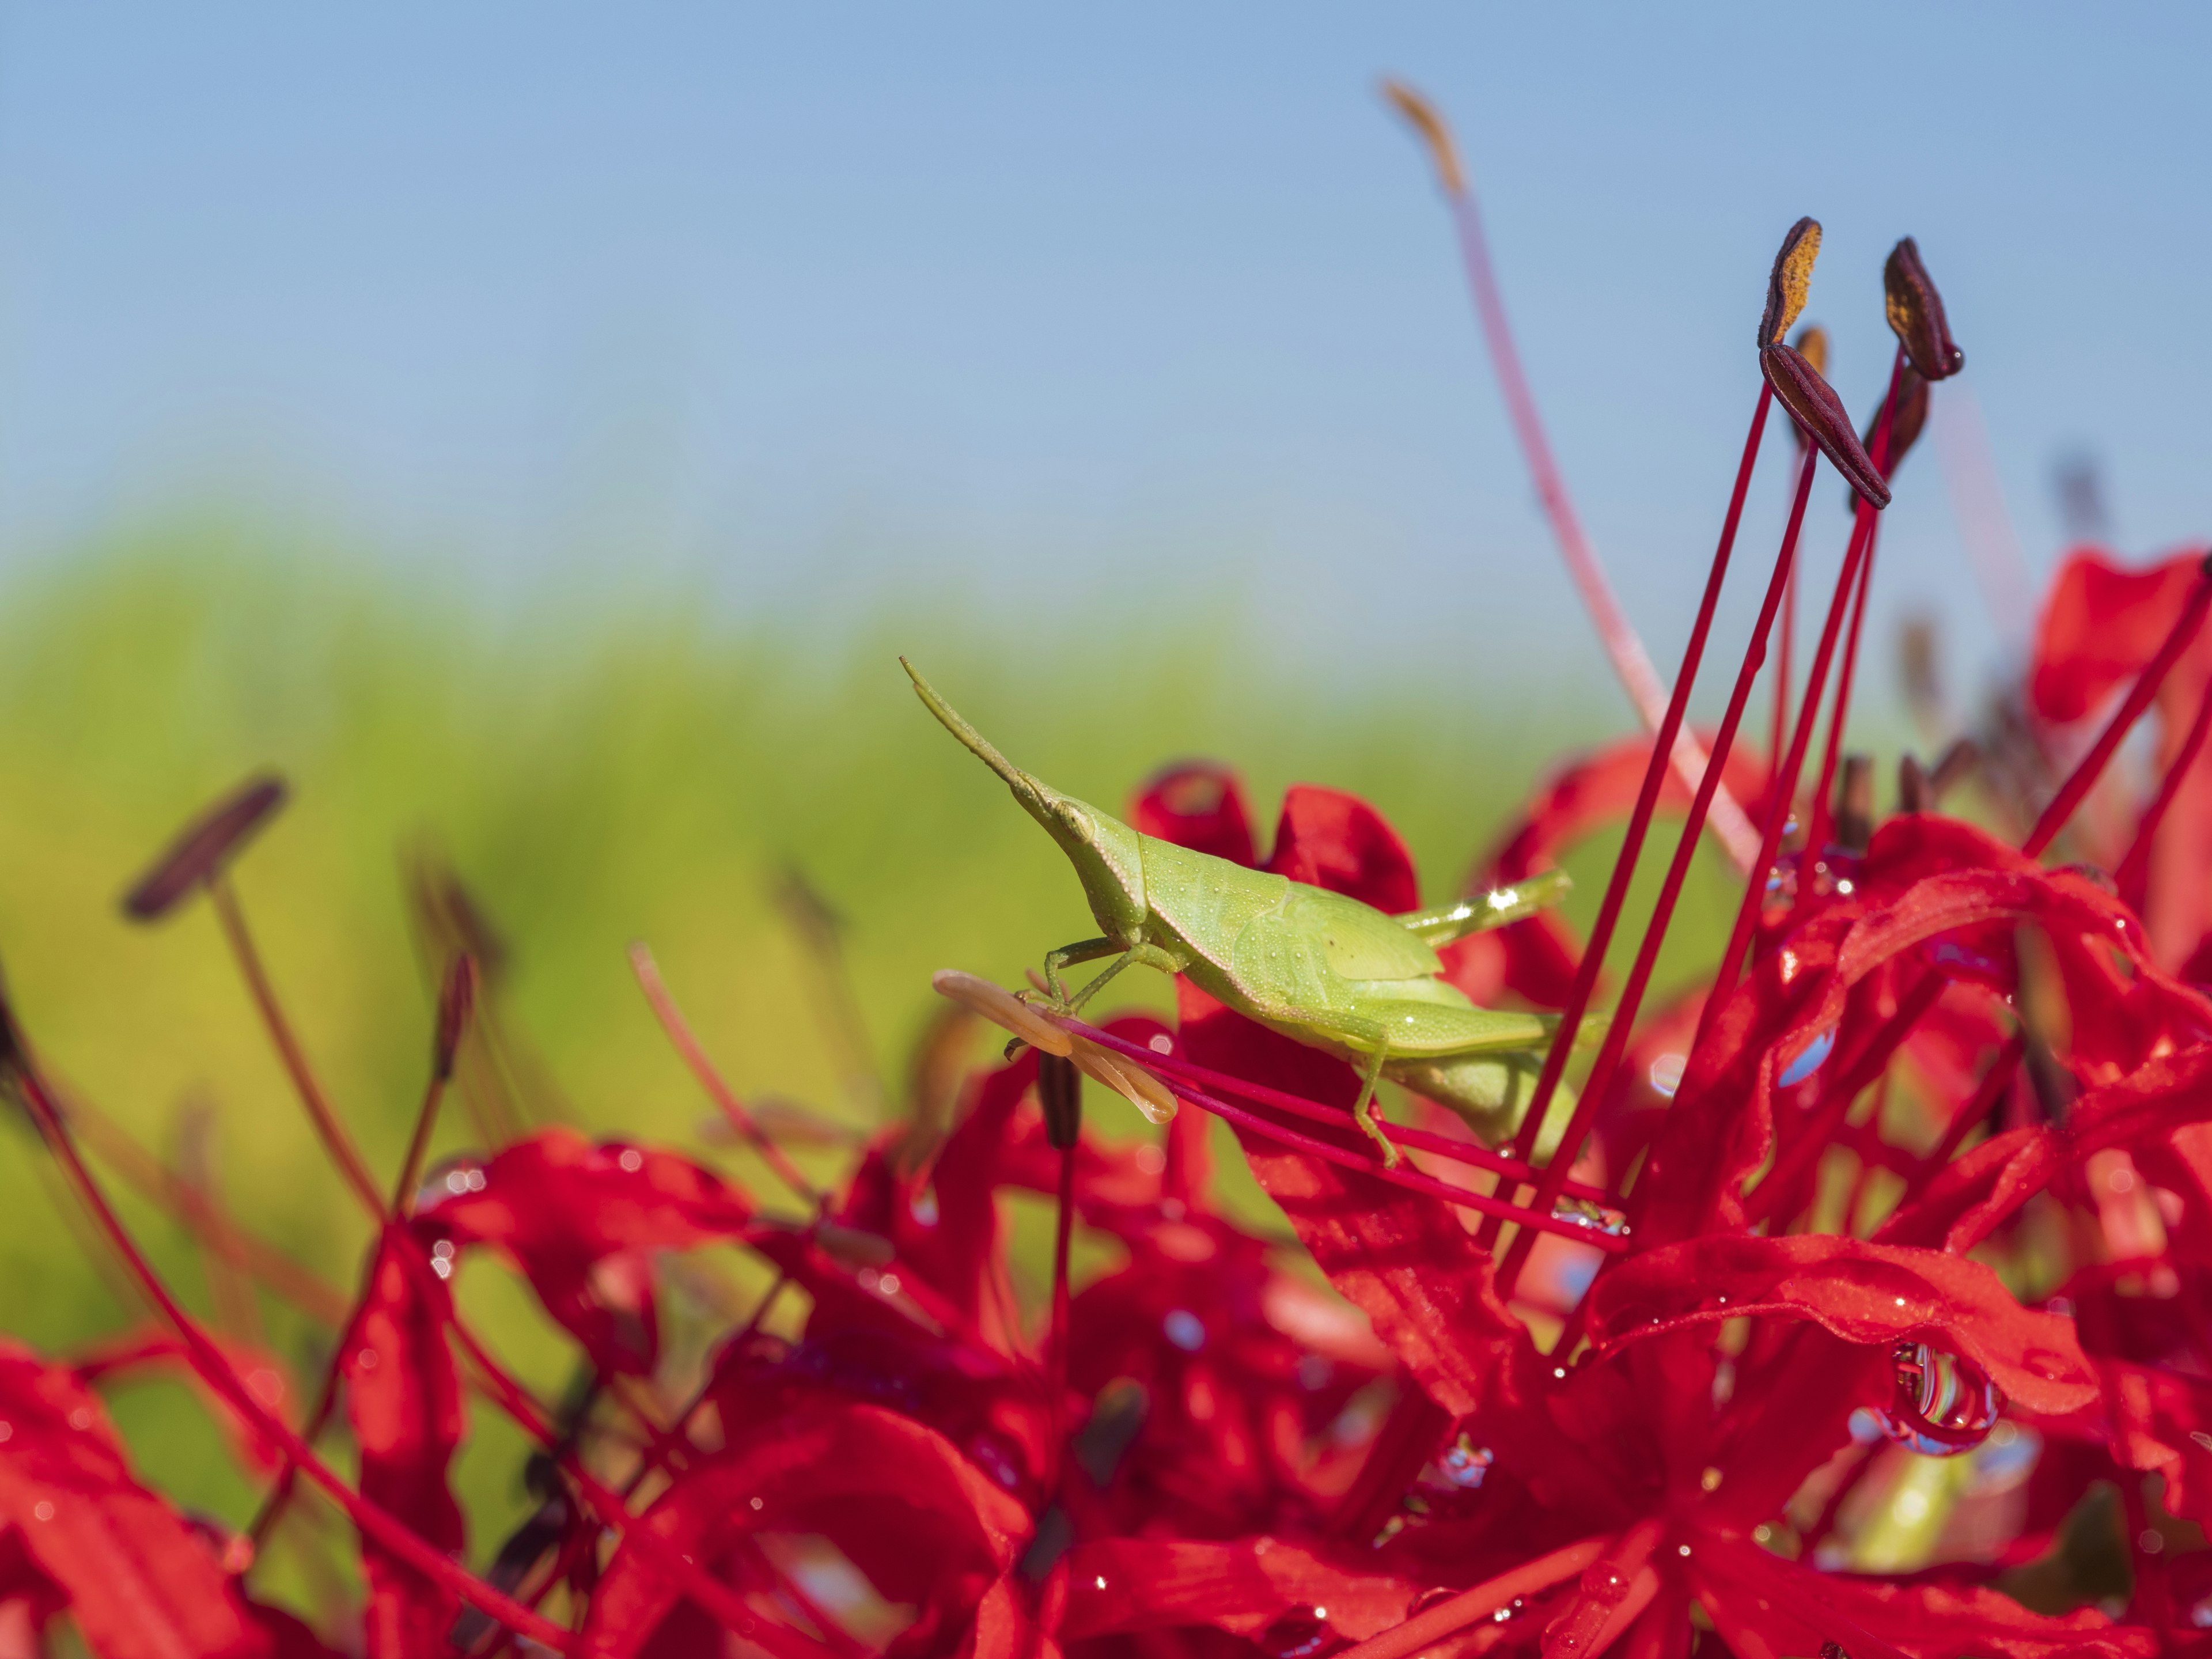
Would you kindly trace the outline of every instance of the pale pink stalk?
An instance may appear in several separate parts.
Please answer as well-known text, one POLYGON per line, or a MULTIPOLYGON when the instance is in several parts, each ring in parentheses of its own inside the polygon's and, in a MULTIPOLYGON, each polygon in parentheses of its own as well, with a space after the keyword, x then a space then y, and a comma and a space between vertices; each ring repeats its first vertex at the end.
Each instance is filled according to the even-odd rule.
MULTIPOLYGON (((1604 647, 1647 732, 1659 730, 1670 696, 1584 532, 1548 442, 1508 323, 1478 209, 1445 125, 1425 99, 1401 82, 1386 82, 1382 90, 1427 143, 1458 233, 1466 273, 1512 425, 1565 563, 1604 647)), ((1723 783, 1717 790, 1708 822, 1741 872, 1751 871, 1760 838, 1723 783)), ((1705 774, 1708 757, 1686 725, 1679 729, 1669 759, 1684 787, 1694 793, 1705 774)))

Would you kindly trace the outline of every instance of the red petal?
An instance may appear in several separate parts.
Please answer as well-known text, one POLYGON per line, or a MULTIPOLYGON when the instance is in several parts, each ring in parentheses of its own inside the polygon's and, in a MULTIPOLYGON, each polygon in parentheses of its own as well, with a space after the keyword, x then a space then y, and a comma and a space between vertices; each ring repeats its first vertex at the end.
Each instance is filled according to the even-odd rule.
POLYGON ((1317 786, 1293 785, 1285 794, 1273 849, 1266 867, 1273 872, 1352 896, 1389 915, 1409 911, 1419 905, 1419 886, 1411 857, 1400 837, 1375 808, 1356 796, 1317 786))
MULTIPOLYGON (((831 1540, 886 1601, 915 1605, 919 1620, 901 1643, 945 1651, 1014 1560, 1029 1531, 1029 1516, 1012 1498, 991 1485, 946 1441, 926 1427, 872 1407, 804 1408, 776 1421, 744 1425, 724 1451, 696 1462, 637 1522, 704 1569, 716 1571, 750 1533, 814 1534, 831 1540)), ((583 1639, 606 1659, 629 1659, 678 1604, 680 1591, 633 1543, 618 1546, 593 1598, 583 1639)))
MULTIPOLYGON (((446 1339, 453 1312, 447 1290, 413 1237, 396 1229, 386 1234, 343 1364, 347 1412, 360 1452, 360 1491, 441 1552, 456 1555, 466 1543, 463 1517, 447 1484, 447 1468, 464 1433, 459 1374, 446 1339)), ((369 1590, 364 1631, 370 1659, 410 1659, 442 1650, 460 1606, 459 1600, 364 1537, 362 1553, 369 1590)))
POLYGON ((234 1594, 229 1579, 198 1534, 173 1507, 135 1480, 99 1401, 67 1370, 13 1346, 0 1346, 0 1417, 9 1431, 0 1444, 0 1530, 14 1531, 40 1574, 66 1595, 87 1644, 103 1659, 179 1659, 179 1656, 244 1656, 261 1653, 264 1641, 234 1594))
POLYGON ((1779 1238, 1714 1235, 1644 1254, 1601 1275, 1590 1293, 1589 1328, 1601 1346, 1614 1346, 1692 1323, 1716 1323, 1735 1316, 1808 1318, 1850 1343, 1885 1345, 1910 1335, 1973 1360, 2013 1401, 2038 1413, 2061 1414, 2081 1408, 2095 1397, 2097 1379, 2068 1319, 2021 1307, 1988 1266, 1944 1252, 1869 1243, 1833 1235, 1799 1235, 1779 1238))
POLYGON ((1070 1556, 1068 1603, 1059 1633, 1062 1642, 1135 1632, 1206 1626, 1253 1640, 1293 1610, 1322 1608, 1328 1632, 1358 1641, 1402 1621, 1417 1587, 1373 1571, 1372 1552, 1339 1552, 1334 1558, 1287 1540, 1263 1538, 1224 1542, 1127 1538, 1079 1546, 1070 1556))
POLYGON ((510 1145, 477 1169, 455 1169, 414 1223, 420 1237, 497 1247, 526 1275, 550 1315, 582 1342, 604 1370, 649 1374, 658 1349, 652 1299, 640 1295, 640 1252, 690 1249, 743 1235, 755 1217, 751 1200, 714 1173, 677 1153, 617 1143, 593 1145, 572 1130, 554 1127, 510 1145))
POLYGON ((1130 805, 1129 821, 1142 834, 1249 867, 1256 862, 1251 825, 1239 778, 1232 769, 1212 763, 1191 762, 1169 768, 1150 779, 1130 805))
POLYGON ((2046 720, 2067 723, 2084 719, 2148 662, 2172 626, 2202 567, 2203 550, 2189 552, 2142 570, 2125 570, 2098 550, 2085 549, 2069 556, 2048 591, 2036 634, 2029 686, 2032 706, 2046 720))

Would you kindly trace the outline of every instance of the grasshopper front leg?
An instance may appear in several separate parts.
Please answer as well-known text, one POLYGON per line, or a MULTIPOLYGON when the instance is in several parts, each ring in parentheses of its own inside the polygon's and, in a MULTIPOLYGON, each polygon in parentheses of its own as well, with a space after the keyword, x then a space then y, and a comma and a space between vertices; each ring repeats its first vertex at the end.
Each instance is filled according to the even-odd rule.
POLYGON ((1360 1129, 1378 1145, 1385 1168, 1395 1168, 1401 1158, 1400 1152, 1384 1132, 1376 1116, 1376 1091, 1389 1052, 1387 1036, 1366 1065, 1362 1075, 1358 1097, 1352 1115, 1360 1129))
POLYGON ((1112 940, 1101 936, 1066 945, 1048 952, 1044 959, 1043 970, 1048 990, 1056 1004, 1064 1007, 1069 1006, 1069 994, 1060 976, 1066 968, 1113 955, 1122 949, 1112 940))

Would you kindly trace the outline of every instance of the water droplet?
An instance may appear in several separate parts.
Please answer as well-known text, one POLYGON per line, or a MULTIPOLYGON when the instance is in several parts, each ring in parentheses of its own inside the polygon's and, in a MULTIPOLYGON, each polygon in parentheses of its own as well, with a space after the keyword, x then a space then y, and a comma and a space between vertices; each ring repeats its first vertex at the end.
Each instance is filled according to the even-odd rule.
POLYGON ((33 1512, 36 1519, 41 1522, 46 1522, 52 1520, 56 1512, 54 1504, 51 1501, 41 1500, 35 1504, 33 1512))
POLYGON ((1103 1590, 1107 1588, 1107 1579, 1102 1575, 1094 1577, 1094 1585, 1097 1589, 1103 1590))
POLYGON ((89 1429, 93 1421, 93 1414, 88 1407, 80 1407, 74 1409, 69 1413, 68 1419, 70 1427, 81 1431, 89 1429))
POLYGON ((1894 1349, 1895 1392, 1890 1409, 1876 1415, 1883 1430, 1893 1439, 1924 1455, 1948 1456, 1972 1449, 1986 1440, 2004 1410, 2004 1396, 1986 1375, 1969 1361, 1923 1343, 1899 1342, 1894 1349))
POLYGON ((1301 1605, 1291 1609, 1270 1624, 1258 1637, 1258 1644, 1274 1659, 1311 1659, 1338 1644, 1339 1639, 1326 1622, 1326 1609, 1301 1605))
POLYGON ((1626 1217, 1623 1212, 1607 1208, 1593 1200, 1567 1195, 1556 1201, 1553 1213, 1555 1218, 1582 1228, 1613 1236, 1624 1235, 1629 1230, 1626 1217))
POLYGON ((1170 1310, 1162 1319, 1163 1334, 1171 1344, 1186 1352, 1196 1352, 1205 1345, 1206 1335, 1205 1326, 1196 1315, 1187 1310, 1179 1308, 1170 1310))
POLYGON ((1019 1486, 1022 1479, 1018 1451, 1006 1437, 993 1431, 985 1430, 969 1437, 965 1448, 968 1458, 999 1485, 1011 1492, 1019 1486))
POLYGON ((898 1295, 902 1282, 895 1272, 884 1272, 878 1279, 878 1287, 881 1294, 889 1297, 898 1295))
POLYGON ((750 1499, 750 1507, 756 1511, 761 1511, 763 1507, 763 1501, 761 1498, 755 1496, 750 1499))
POLYGON ((939 1200, 933 1185, 919 1189, 909 1200, 908 1208, 913 1218, 921 1226, 933 1227, 938 1224, 941 1214, 939 1200))
POLYGON ((1463 1490, 1479 1490, 1494 1461, 1494 1454, 1490 1448, 1475 1446, 1464 1431, 1458 1435, 1455 1443, 1437 1461, 1437 1468, 1447 1482, 1463 1490))
MULTIPOLYGON (((1790 1060, 1778 1079, 1778 1085, 1786 1087, 1802 1082, 1820 1068, 1833 1050, 1837 1039, 1836 1031, 1832 1029, 1816 1036, 1790 1060)), ((1785 979, 1789 976, 1790 969, 1785 964, 1785 979)))
POLYGON ((0 1443, 3 1443, 12 1437, 13 1431, 12 1425, 3 1421, 0 1421, 0 1443))
POLYGON ((1676 1094, 1686 1070, 1686 1055, 1677 1053, 1667 1053, 1656 1057, 1650 1065, 1648 1074, 1650 1085, 1656 1093, 1670 1099, 1676 1094))
POLYGON ((1173 1038, 1166 1033, 1156 1035, 1148 1040, 1147 1047, 1153 1052, 1164 1055, 1172 1054, 1174 1045, 1173 1038))
POLYGON ((1567 1372, 1565 1367, 1554 1367, 1553 1373, 1555 1379, 1563 1380, 1566 1377, 1567 1372))
POLYGON ((1461 1592, 1446 1587, 1433 1587, 1420 1593, 1408 1606, 1407 1616, 1411 1617, 1455 1597, 1461 1592))

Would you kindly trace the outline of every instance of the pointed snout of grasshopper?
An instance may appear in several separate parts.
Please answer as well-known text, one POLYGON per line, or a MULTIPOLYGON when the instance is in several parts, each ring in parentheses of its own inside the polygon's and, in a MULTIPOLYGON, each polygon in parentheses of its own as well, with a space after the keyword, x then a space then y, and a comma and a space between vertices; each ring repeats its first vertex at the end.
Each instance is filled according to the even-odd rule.
POLYGON ((902 656, 898 659, 912 680, 920 698, 945 728, 1002 779, 1032 816, 1051 829, 1056 817, 1053 809, 1061 799, 1055 791, 1009 761, 937 692, 909 660, 902 656))

